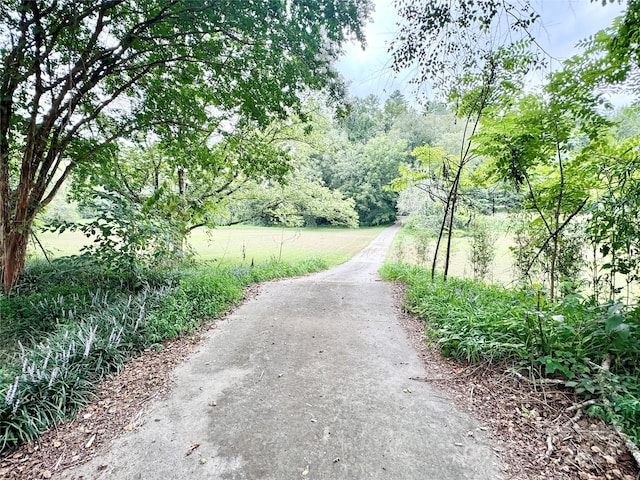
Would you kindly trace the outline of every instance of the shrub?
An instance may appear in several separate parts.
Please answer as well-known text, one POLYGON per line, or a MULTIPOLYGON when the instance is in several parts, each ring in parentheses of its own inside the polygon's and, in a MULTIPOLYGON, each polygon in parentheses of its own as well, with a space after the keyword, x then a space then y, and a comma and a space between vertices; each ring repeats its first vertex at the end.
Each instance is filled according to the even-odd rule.
POLYGON ((485 280, 489 273, 495 256, 495 237, 490 233, 486 224, 476 224, 472 230, 471 249, 468 256, 472 266, 474 280, 480 281, 485 280))
POLYGON ((4 369, 0 384, 0 451, 25 441, 32 441, 54 424, 66 418, 91 400, 95 383, 108 373, 118 369, 124 361, 144 347, 144 339, 138 331, 145 313, 148 294, 144 293, 125 302, 112 303, 101 312, 89 315, 78 323, 61 330, 34 348, 26 349, 22 347, 17 362, 4 369))

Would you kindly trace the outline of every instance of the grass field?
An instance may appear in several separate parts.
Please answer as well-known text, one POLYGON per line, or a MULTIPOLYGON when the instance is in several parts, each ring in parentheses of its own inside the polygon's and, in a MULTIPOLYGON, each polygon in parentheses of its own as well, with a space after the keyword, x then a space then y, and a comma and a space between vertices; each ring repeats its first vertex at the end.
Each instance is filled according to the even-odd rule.
MULTIPOLYGON (((495 249, 495 257, 490 269, 490 273, 486 281, 506 286, 513 284, 515 277, 513 269, 514 257, 509 248, 513 243, 511 235, 501 231, 496 234, 494 245, 495 249)), ((392 262, 405 262, 422 264, 430 268, 435 248, 436 238, 430 239, 425 259, 420 258, 416 251, 416 238, 406 230, 401 230, 399 234, 394 240, 387 259, 392 262)), ((452 248, 449 271, 451 275, 461 278, 473 278, 472 266, 469 257, 471 237, 454 236, 452 240, 452 248)), ((442 271, 444 261, 445 243, 441 247, 440 259, 437 267, 442 271)))
MULTIPOLYGON (((490 218, 495 256, 490 268, 488 276, 484 280, 485 282, 510 287, 521 283, 518 278, 518 273, 514 268, 515 258, 511 248, 515 246, 514 235, 510 227, 512 220, 508 215, 498 215, 490 218)), ((418 264, 430 268, 436 242, 435 238, 429 239, 426 254, 426 260, 420 257, 415 249, 420 240, 410 229, 403 229, 394 240, 388 256, 388 262, 405 262, 418 264)), ((453 276, 460 278, 473 278, 473 271, 470 256, 472 237, 468 236, 463 236, 458 232, 453 236, 449 273, 453 276)), ((591 269, 593 264, 593 256, 591 248, 587 245, 584 249, 584 257, 585 265, 579 278, 582 283, 581 292, 586 295, 593 295, 593 273, 591 269)), ((627 287, 625 276, 618 274, 616 278, 616 285, 622 289, 616 298, 621 299, 626 303, 640 295, 640 285, 636 282, 627 287)), ((438 264, 439 272, 444 268, 445 238, 441 247, 440 258, 438 264)), ((599 256, 598 261, 601 269, 600 274, 606 273, 602 266, 606 262, 599 256)))
MULTIPOLYGON (((351 229, 326 228, 304 229, 291 229, 260 227, 222 227, 212 230, 198 229, 192 233, 189 242, 196 254, 198 259, 226 264, 235 263, 260 263, 274 258, 281 261, 294 262, 314 257, 321 258, 331 266, 337 265, 346 261, 365 247, 382 231, 384 227, 351 229)), ((40 233, 38 238, 49 254, 54 257, 78 254, 82 246, 89 244, 91 240, 76 232, 66 232, 60 235, 51 233, 40 233)), ((32 246, 31 251, 34 255, 42 256, 40 249, 32 246)))

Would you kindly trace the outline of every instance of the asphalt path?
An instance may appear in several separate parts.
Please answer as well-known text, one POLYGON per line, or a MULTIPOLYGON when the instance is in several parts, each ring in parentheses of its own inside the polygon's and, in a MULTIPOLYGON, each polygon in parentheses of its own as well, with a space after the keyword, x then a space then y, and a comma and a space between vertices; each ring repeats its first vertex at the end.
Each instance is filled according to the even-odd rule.
POLYGON ((397 318, 390 286, 376 275, 398 227, 390 227, 349 262, 331 270, 306 277, 266 283, 257 297, 248 301, 210 332, 198 351, 175 371, 176 386, 170 397, 154 404, 144 415, 142 427, 117 437, 108 451, 84 465, 64 473, 64 479, 226 479, 273 480, 303 479, 492 480, 500 478, 496 457, 475 420, 456 408, 446 395, 425 382, 410 381, 410 377, 425 376, 424 366, 397 318))

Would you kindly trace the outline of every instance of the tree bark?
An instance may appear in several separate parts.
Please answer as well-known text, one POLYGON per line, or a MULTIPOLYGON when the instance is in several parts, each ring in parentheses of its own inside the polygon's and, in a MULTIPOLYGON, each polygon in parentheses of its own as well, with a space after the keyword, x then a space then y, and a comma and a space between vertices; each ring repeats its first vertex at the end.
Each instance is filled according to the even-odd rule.
POLYGON ((17 227, 9 225, 3 227, 2 250, 2 273, 3 291, 7 295, 15 285, 23 269, 25 264, 28 240, 31 230, 31 226, 32 220, 17 227))

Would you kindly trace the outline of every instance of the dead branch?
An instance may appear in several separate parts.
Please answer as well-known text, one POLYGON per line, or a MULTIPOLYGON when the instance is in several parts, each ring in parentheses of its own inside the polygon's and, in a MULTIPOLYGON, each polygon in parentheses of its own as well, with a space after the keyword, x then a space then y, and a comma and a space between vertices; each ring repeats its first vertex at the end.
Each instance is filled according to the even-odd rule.
POLYGON ((579 404, 576 404, 571 406, 566 409, 567 412, 570 412, 578 410, 582 410, 587 408, 600 402, 594 399, 591 399, 586 401, 579 404))

